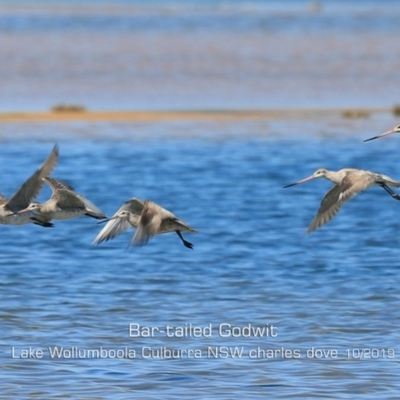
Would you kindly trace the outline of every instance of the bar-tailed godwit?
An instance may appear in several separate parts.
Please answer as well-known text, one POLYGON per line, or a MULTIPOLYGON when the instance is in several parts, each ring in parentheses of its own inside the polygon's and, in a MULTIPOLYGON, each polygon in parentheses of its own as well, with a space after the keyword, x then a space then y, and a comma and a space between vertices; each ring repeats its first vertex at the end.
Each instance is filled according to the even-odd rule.
POLYGON ((52 190, 52 196, 44 203, 33 203, 23 210, 19 211, 20 215, 26 213, 32 218, 36 217, 49 222, 52 220, 63 220, 72 219, 84 215, 97 219, 103 219, 107 218, 103 212, 83 196, 75 192, 72 187, 65 183, 56 179, 48 177, 42 179, 49 185, 52 190))
POLYGON ((108 220, 106 225, 99 233, 94 240, 92 244, 98 244, 111 239, 126 231, 131 226, 137 229, 130 242, 140 246, 146 244, 154 235, 172 232, 176 232, 184 245, 192 250, 193 244, 184 239, 181 232, 187 232, 196 233, 197 231, 193 229, 186 223, 167 210, 152 202, 147 200, 143 202, 136 198, 132 198, 123 204, 119 210, 108 220))
POLYGON ((397 181, 385 175, 364 170, 349 168, 342 169, 336 172, 328 170, 324 168, 319 168, 310 176, 294 183, 284 186, 285 188, 300 184, 316 178, 324 178, 334 183, 334 186, 327 192, 322 201, 316 216, 308 228, 307 233, 311 232, 328 222, 337 214, 343 204, 354 196, 372 186, 380 186, 388 192, 395 200, 400 200, 400 196, 388 187, 391 186, 400 187, 400 182, 397 181))
POLYGON ((20 213, 20 211, 28 207, 31 203, 38 195, 43 187, 44 183, 43 178, 47 176, 52 172, 58 161, 59 155, 58 146, 55 145, 50 154, 44 162, 34 173, 29 179, 27 179, 14 195, 8 200, 0 194, 0 223, 4 224, 19 225, 30 223, 32 223, 46 227, 50 227, 54 225, 39 218, 31 218, 31 215, 24 213, 20 213))

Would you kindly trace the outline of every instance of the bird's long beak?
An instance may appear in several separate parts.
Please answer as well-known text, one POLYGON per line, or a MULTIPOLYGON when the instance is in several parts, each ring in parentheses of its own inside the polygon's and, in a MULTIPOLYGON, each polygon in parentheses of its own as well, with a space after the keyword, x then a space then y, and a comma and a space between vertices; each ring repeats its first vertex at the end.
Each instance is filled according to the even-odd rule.
POLYGON ((28 208, 24 208, 26 209, 23 209, 15 213, 14 214, 14 215, 22 213, 29 211, 28 208))
POLYGON ((105 219, 97 223, 97 224, 101 224, 109 222, 111 220, 113 220, 119 218, 119 216, 113 216, 113 217, 105 219))
POLYGON ((381 134, 365 140, 363 141, 366 142, 380 138, 394 133, 397 132, 396 130, 392 129, 388 131, 381 134))
POLYGON ((286 188, 294 186, 311 180, 316 178, 314 177, 316 176, 312 175, 310 176, 305 178, 294 183, 284 186, 283 188, 286 188))

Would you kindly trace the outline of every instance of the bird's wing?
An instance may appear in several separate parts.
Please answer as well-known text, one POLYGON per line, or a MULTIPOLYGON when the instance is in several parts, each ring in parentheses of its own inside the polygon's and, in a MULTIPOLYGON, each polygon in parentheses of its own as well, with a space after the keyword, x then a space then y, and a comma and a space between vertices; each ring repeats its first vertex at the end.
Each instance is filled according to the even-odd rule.
POLYGON ((342 181, 341 185, 335 185, 327 192, 322 201, 316 216, 308 228, 306 233, 309 233, 320 227, 330 221, 338 212, 344 203, 366 188, 361 182, 359 183, 355 183, 350 180, 348 176, 345 176, 342 181))
POLYGON ((9 200, 6 204, 7 208, 14 212, 17 212, 29 206, 29 205, 38 195, 42 188, 44 183, 43 178, 49 175, 53 170, 57 163, 59 155, 58 148, 56 144, 50 154, 44 162, 23 184, 13 196, 9 200))
POLYGON ((56 193, 56 205, 61 209, 71 211, 81 211, 86 209, 85 204, 75 193, 69 190, 65 189, 59 189, 56 193))
POLYGON ((106 218, 106 215, 97 207, 85 197, 75 192, 72 186, 60 180, 48 177, 45 177, 43 180, 49 185, 53 192, 51 198, 57 201, 57 206, 64 209, 74 210, 72 209, 80 210, 84 208, 89 212, 101 218, 106 218))
POLYGON ((178 219, 173 213, 154 202, 147 200, 146 203, 147 210, 153 214, 157 214, 163 219, 165 218, 178 219))
POLYGON ((160 227, 163 219, 166 211, 167 215, 166 218, 176 218, 173 214, 164 209, 153 202, 149 201, 144 201, 143 208, 136 231, 130 242, 138 246, 141 246, 145 244, 155 235, 160 232, 160 227))
POLYGON ((54 178, 48 177, 44 177, 43 179, 51 188, 53 192, 57 190, 64 189, 74 191, 74 188, 70 185, 65 182, 54 178))
POLYGON ((372 175, 367 177, 366 179, 351 179, 355 176, 350 171, 343 179, 340 186, 341 192, 339 198, 339 202, 346 202, 359 193, 364 190, 371 186, 371 183, 374 182, 374 178, 372 175))
POLYGON ((164 233, 176 231, 178 230, 182 232, 190 232, 195 233, 199 232, 189 226, 186 222, 181 220, 177 218, 164 218, 162 221, 160 228, 160 232, 158 233, 164 233))
POLYGON ((130 222, 126 219, 117 217, 119 214, 122 211, 128 211, 134 215, 140 215, 143 209, 143 204, 140 200, 136 198, 132 198, 124 203, 115 213, 112 218, 116 217, 115 219, 110 219, 96 237, 93 242, 93 244, 99 244, 103 242, 114 238, 124 232, 128 230, 130 226, 132 226, 130 222))
POLYGON ((197 231, 192 228, 184 221, 180 219, 175 215, 171 212, 153 202, 149 202, 149 206, 151 206, 153 210, 159 214, 161 218, 161 224, 158 233, 164 233, 179 230, 183 232, 188 232, 197 233, 197 231))
POLYGON ((124 211, 124 210, 128 211, 133 214, 138 215, 140 215, 142 213, 143 207, 143 202, 136 198, 131 198, 131 199, 125 202, 117 212, 124 211))
POLYGON ((128 230, 131 225, 127 219, 116 217, 118 218, 109 220, 93 241, 93 244, 99 244, 103 242, 114 238, 124 232, 128 230))
POLYGON ((400 182, 395 180, 392 178, 386 175, 380 174, 378 174, 378 179, 387 185, 396 187, 400 187, 400 182))
POLYGON ((100 218, 107 218, 107 216, 96 206, 85 197, 82 195, 75 193, 75 195, 80 201, 84 203, 85 208, 92 214, 95 215, 100 218))

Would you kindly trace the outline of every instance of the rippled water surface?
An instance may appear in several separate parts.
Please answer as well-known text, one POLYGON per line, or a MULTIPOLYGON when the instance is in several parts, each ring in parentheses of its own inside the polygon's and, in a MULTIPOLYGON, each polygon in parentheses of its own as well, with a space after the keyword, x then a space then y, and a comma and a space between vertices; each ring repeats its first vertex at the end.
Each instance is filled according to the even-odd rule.
MULTIPOLYGON (((57 222, 53 229, 34 226, 0 226, 2 241, 0 256, 0 397, 8 399, 161 399, 308 398, 393 400, 399 397, 399 228, 400 204, 380 188, 373 188, 352 199, 330 223, 309 235, 304 234, 331 183, 321 179, 287 189, 281 187, 311 174, 319 166, 335 170, 345 167, 366 168, 400 179, 398 156, 399 136, 362 144, 362 140, 399 124, 398 119, 383 113, 361 113, 356 120, 333 113, 276 120, 133 122, 2 123, 0 133, 1 193, 10 197, 59 142, 61 157, 53 176, 67 181, 110 216, 129 198, 151 199, 170 210, 200 232, 183 236, 195 245, 193 251, 184 247, 175 233, 160 235, 141 248, 128 247, 133 230, 97 247, 90 244, 102 227, 89 217, 57 222)), ((187 2, 161 1, 58 1, 0 1, 0 112, 47 110, 58 104, 77 105, 90 110, 149 110, 339 107, 390 107, 398 103, 400 75, 399 6, 397 1, 301 1, 193 1, 187 2)), ((47 186, 40 195, 41 202, 51 195, 47 186)))
MULTIPOLYGON (((183 247, 176 234, 158 236, 143 248, 127 248, 131 232, 96 248, 90 244, 101 227, 88 217, 58 222, 53 230, 34 226, 2 226, 2 250, 0 256, 1 393, 6 398, 156 399, 161 398, 272 398, 276 399, 319 398, 344 399, 396 399, 400 388, 398 383, 400 298, 399 293, 399 204, 379 188, 373 188, 351 200, 331 223, 309 235, 304 234, 330 184, 322 179, 285 190, 282 186, 309 175, 318 166, 336 169, 346 166, 368 168, 400 178, 396 137, 364 144, 361 139, 378 133, 367 127, 383 126, 381 121, 349 121, 342 129, 356 133, 331 137, 329 131, 319 132, 311 122, 298 122, 291 127, 293 136, 284 136, 287 125, 268 126, 253 124, 215 125, 186 123, 186 130, 198 132, 196 137, 176 136, 176 125, 141 126, 140 130, 149 136, 134 139, 138 126, 120 126, 117 140, 105 139, 115 129, 106 123, 95 126, 99 139, 74 139, 74 125, 52 126, 66 138, 60 141, 60 161, 53 175, 68 181, 110 215, 126 200, 133 196, 156 201, 190 223, 200 233, 184 236, 195 244, 193 251, 183 247), (157 330, 149 338, 145 329, 140 337, 129 337, 130 323, 157 330), (270 336, 256 336, 238 328, 270 327, 270 336), (196 337, 182 330, 191 325, 204 330, 196 337), (64 350, 59 358, 54 353, 56 346, 64 350), (229 326, 238 327, 229 337, 229 326), (100 352, 91 359, 88 351, 100 352)), ((54 143, 50 141, 3 141, 0 152, 2 175, 1 191, 9 196, 46 156, 54 143)), ((5 132, 22 131, 22 126, 5 125, 5 132)), ((26 136, 33 135, 38 126, 25 127, 26 136)), ((92 131, 94 126, 81 124, 80 131, 92 131)), ((50 195, 47 187, 40 196, 42 200, 50 195)))
POLYGON ((399 32, 400 6, 398 0, 360 1, 253 1, 196 1, 180 2, 168 0, 147 2, 141 1, 83 1, 0 1, 0 79, 0 109, 4 111, 46 110, 60 103, 78 105, 91 110, 158 109, 200 109, 310 107, 389 107, 399 103, 400 81, 400 57, 399 32))

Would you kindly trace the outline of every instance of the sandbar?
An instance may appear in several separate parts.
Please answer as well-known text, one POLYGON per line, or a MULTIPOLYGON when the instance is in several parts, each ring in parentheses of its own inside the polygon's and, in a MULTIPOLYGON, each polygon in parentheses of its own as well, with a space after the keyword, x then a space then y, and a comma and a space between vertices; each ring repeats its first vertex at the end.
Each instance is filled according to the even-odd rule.
POLYGON ((394 109, 388 108, 346 108, 338 109, 332 108, 330 109, 251 109, 223 110, 157 111, 92 111, 84 110, 32 112, 6 112, 0 113, 0 123, 16 123, 27 122, 32 123, 39 122, 43 123, 48 122, 154 122, 187 120, 208 121, 262 120, 278 120, 317 119, 335 116, 343 118, 367 118, 373 114, 392 113, 394 109))

